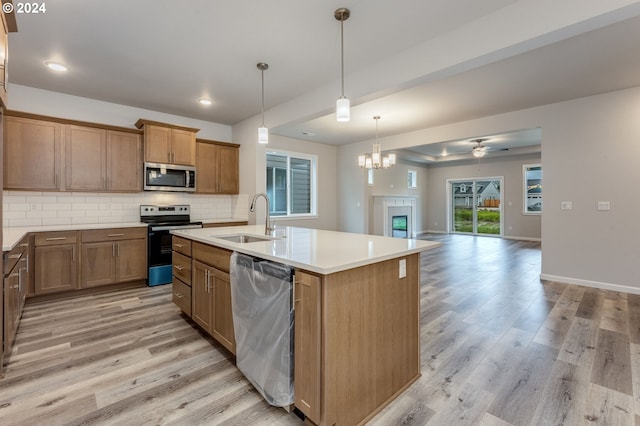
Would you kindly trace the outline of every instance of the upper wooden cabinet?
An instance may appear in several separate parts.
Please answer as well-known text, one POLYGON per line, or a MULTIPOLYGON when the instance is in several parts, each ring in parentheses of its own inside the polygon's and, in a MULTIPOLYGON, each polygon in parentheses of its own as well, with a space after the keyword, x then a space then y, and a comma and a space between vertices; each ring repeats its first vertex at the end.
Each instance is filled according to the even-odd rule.
POLYGON ((138 192, 142 190, 142 138, 138 132, 121 131, 116 128, 89 126, 8 115, 5 119, 4 134, 4 189, 38 190, 138 192))
POLYGON ((101 191, 106 189, 106 131, 102 129, 71 125, 66 127, 65 156, 65 166, 66 172, 65 189, 69 190, 92 191, 101 191))
POLYGON ((5 115, 4 120, 4 189, 44 190, 62 190, 61 168, 63 124, 54 122, 5 115))
POLYGON ((196 192, 206 194, 239 194, 239 145, 219 142, 200 140, 196 143, 197 149, 196 165, 197 177, 196 192))
POLYGON ((196 134, 199 129, 188 128, 161 123, 141 119, 136 122, 136 127, 144 130, 144 161, 156 163, 196 166, 196 134))
POLYGON ((3 107, 7 109, 7 88, 8 82, 7 75, 8 59, 8 35, 9 29, 3 12, 0 19, 2 28, 0 30, 0 101, 3 107))

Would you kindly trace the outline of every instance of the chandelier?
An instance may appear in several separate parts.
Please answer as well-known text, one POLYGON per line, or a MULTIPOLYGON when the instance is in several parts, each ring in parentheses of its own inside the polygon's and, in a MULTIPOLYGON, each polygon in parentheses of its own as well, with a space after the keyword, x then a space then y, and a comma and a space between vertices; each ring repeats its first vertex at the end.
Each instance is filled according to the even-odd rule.
POLYGON ((477 143, 477 145, 472 149, 472 153, 473 157, 477 158, 481 158, 485 156, 486 154, 487 149, 485 146, 481 145, 481 143, 489 139, 484 139, 480 138, 482 139, 476 139, 472 140, 473 143, 477 143))
POLYGON ((381 117, 377 115, 372 118, 376 121, 376 139, 371 153, 367 153, 363 155, 358 155, 358 161, 359 167, 369 169, 377 169, 382 168, 386 169, 392 167, 396 164, 396 156, 393 152, 387 156, 382 156, 380 145, 378 141, 378 121, 381 117))

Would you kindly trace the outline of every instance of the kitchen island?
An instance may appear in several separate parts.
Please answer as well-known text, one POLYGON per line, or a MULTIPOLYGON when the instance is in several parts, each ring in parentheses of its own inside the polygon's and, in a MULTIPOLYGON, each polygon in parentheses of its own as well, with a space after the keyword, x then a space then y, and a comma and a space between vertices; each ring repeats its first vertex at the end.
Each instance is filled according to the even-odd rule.
MULTIPOLYGON (((228 260, 233 251, 295 267, 294 293, 295 297, 294 372, 295 405, 311 423, 323 425, 347 425, 364 423, 395 398, 420 376, 419 304, 420 274, 420 252, 441 245, 434 242, 290 227, 278 228, 272 236, 264 240, 249 242, 233 242, 235 235, 265 236, 263 225, 173 231, 178 253, 174 258, 182 262, 175 274, 185 279, 185 253, 192 254, 193 291, 179 279, 174 280, 174 295, 177 287, 183 300, 186 289, 190 292, 188 310, 201 304, 202 291, 197 292, 198 270, 203 270, 202 262, 209 258, 214 269, 201 275, 218 277, 221 297, 213 306, 211 334, 233 353, 232 324, 222 318, 221 313, 231 309, 220 304, 229 299, 228 260)), ((186 312, 186 305, 178 299, 177 304, 186 312)))

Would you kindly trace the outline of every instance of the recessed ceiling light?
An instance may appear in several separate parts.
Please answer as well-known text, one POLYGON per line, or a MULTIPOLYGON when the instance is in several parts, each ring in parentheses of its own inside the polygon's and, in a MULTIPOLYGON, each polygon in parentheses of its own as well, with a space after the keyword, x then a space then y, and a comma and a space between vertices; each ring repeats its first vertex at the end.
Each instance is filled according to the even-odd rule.
POLYGON ((212 101, 210 99, 202 98, 197 101, 202 105, 208 106, 212 104, 212 101))
POLYGON ((45 62, 45 65, 49 68, 53 70, 63 72, 63 71, 67 71, 69 69, 64 65, 59 63, 53 62, 45 62))

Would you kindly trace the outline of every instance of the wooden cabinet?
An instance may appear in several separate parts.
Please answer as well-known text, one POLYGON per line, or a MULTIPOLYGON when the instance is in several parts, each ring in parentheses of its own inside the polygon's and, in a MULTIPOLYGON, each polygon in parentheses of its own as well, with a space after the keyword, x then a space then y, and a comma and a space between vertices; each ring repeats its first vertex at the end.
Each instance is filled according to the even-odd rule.
POLYGON ((233 324, 231 297, 231 286, 229 273, 230 251, 187 240, 179 237, 173 236, 173 301, 201 327, 231 352, 235 354, 235 338, 233 324), (190 259, 192 263, 190 269, 185 265, 190 259), (188 294, 191 298, 190 303, 184 299, 188 294), (191 275, 188 276, 187 268, 191 275))
POLYGON ((0 32, 0 101, 3 107, 7 109, 7 100, 8 72, 7 74, 8 66, 8 33, 9 31, 4 12, 0 16, 1 25, 0 32))
POLYGON ((93 126, 87 126, 16 116, 7 116, 4 131, 4 188, 30 190, 138 192, 142 190, 142 140, 140 134, 93 126))
POLYGON ((301 271, 296 271, 294 284, 295 306, 294 341, 294 353, 295 365, 294 370, 295 406, 306 415, 309 420, 316 424, 320 424, 321 370, 321 278, 301 271))
POLYGON ((61 168, 63 125, 59 123, 20 117, 4 116, 4 189, 44 190, 62 190, 61 168))
POLYGON ((73 191, 101 191, 106 189, 106 181, 107 177, 106 168, 106 130, 97 128, 68 125, 65 130, 65 168, 66 172, 65 189, 73 191))
POLYGON ((133 133, 111 130, 107 130, 106 135, 107 144, 106 159, 107 176, 106 183, 106 190, 110 191, 133 192, 138 192, 142 191, 142 140, 141 135, 133 133))
POLYGON ((110 229, 90 230, 81 232, 81 287, 84 288, 145 279, 147 275, 147 257, 146 228, 112 228, 110 229))
POLYGON ((66 171, 65 189, 75 191, 109 191, 136 192, 142 189, 141 169, 142 165, 141 150, 141 139, 139 134, 72 125, 67 125, 65 129, 66 139, 65 165, 66 171))
POLYGON ((34 283, 36 295, 72 290, 78 288, 78 264, 77 231, 61 231, 57 232, 36 233, 35 238, 35 278, 34 283))
POLYGON ((198 140, 196 145, 197 149, 196 165, 197 175, 197 183, 196 187, 197 193, 218 194, 239 194, 239 146, 234 144, 229 144, 218 142, 198 140))
POLYGON ((139 119, 135 126, 144 130, 144 162, 184 165, 195 166, 196 160, 196 134, 198 129, 189 128, 139 119))
POLYGON ((2 339, 4 343, 4 354, 9 354, 14 340, 22 313, 27 291, 29 272, 29 252, 27 238, 25 238, 13 249, 4 255, 4 275, 3 322, 2 339))

